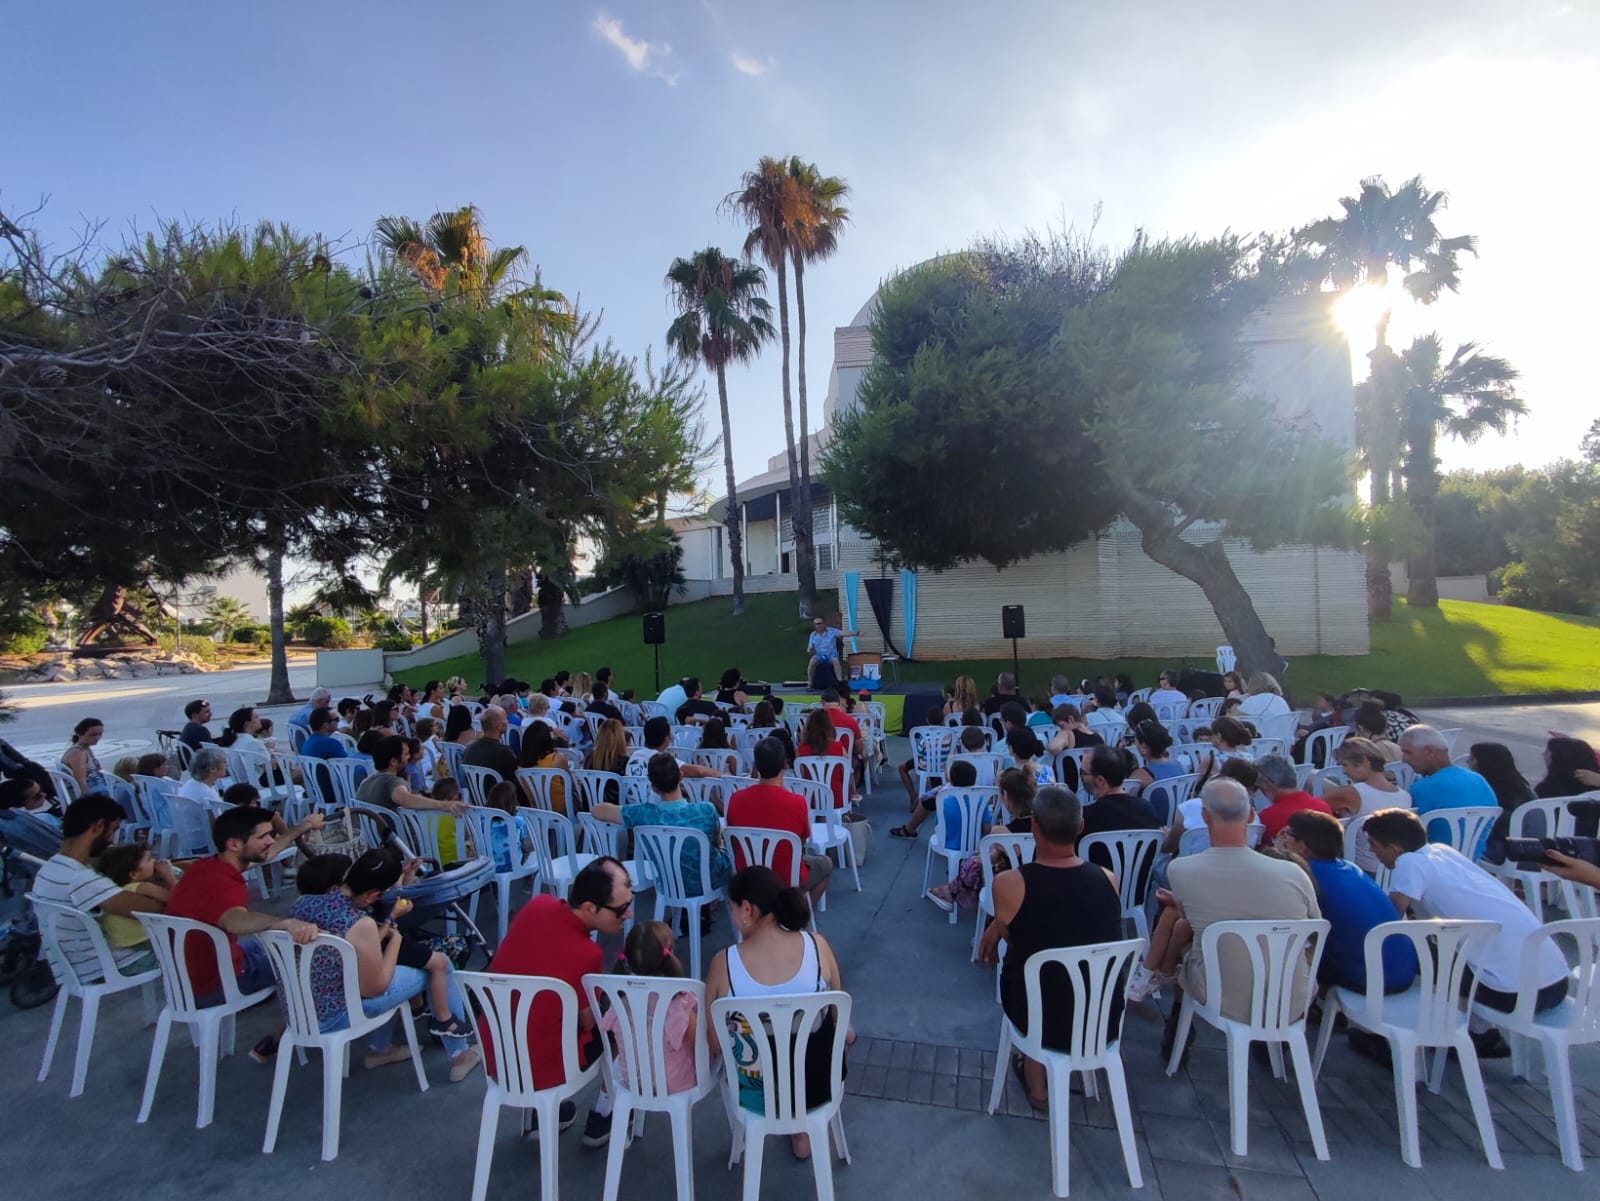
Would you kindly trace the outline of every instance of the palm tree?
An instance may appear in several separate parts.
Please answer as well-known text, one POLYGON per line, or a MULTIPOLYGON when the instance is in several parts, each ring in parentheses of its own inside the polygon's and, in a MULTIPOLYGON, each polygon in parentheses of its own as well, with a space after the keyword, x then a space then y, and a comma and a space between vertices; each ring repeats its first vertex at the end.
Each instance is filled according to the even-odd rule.
POLYGON ((1461 343, 1446 363, 1443 357, 1443 345, 1436 333, 1417 338, 1399 357, 1403 369, 1402 438, 1407 451, 1403 467, 1408 503, 1417 520, 1416 550, 1408 562, 1408 604, 1435 607, 1438 603, 1435 557, 1435 505, 1441 482, 1435 443, 1441 433, 1471 444, 1489 430, 1503 435, 1514 419, 1526 412, 1526 405, 1514 390, 1518 372, 1502 357, 1480 353, 1475 342, 1461 343))
POLYGON ((251 615, 241 601, 232 596, 220 596, 211 600, 206 607, 206 616, 215 627, 223 642, 230 640, 234 631, 239 628, 251 624, 251 615))
POLYGON ((379 244, 406 264, 430 297, 453 296, 482 309, 494 303, 512 304, 535 318, 525 329, 542 350, 548 350, 557 338, 576 332, 579 317, 561 292, 543 287, 537 268, 530 284, 515 274, 528 260, 528 251, 522 246, 491 248, 482 230, 481 213, 470 204, 456 210, 434 213, 423 226, 408 217, 382 217, 376 222, 375 235, 379 244))
MULTIPOLYGON (((1429 305, 1445 291, 1458 291, 1460 279, 1459 255, 1476 252, 1473 236, 1443 237, 1436 224, 1437 213, 1447 205, 1446 193, 1428 190, 1419 175, 1392 189, 1380 176, 1363 180, 1357 196, 1340 198, 1343 216, 1328 217, 1295 231, 1294 243, 1312 253, 1323 279, 1342 291, 1365 285, 1387 286, 1391 268, 1403 272, 1404 288, 1416 300, 1429 305)), ((1389 501, 1391 482, 1398 470, 1400 444, 1386 436, 1398 425, 1395 415, 1403 402, 1393 386, 1399 376, 1386 340, 1391 311, 1385 307, 1376 319, 1372 369, 1364 394, 1357 394, 1358 416, 1365 408, 1367 420, 1358 422, 1358 433, 1371 436, 1359 446, 1371 480, 1372 504, 1375 509, 1389 501)), ((1367 549, 1367 578, 1370 616, 1388 619, 1391 605, 1387 558, 1380 543, 1369 541, 1367 549)))
POLYGON ((741 252, 751 262, 759 255, 776 276, 782 368, 782 401, 799 593, 800 615, 810 616, 815 596, 815 559, 807 507, 803 518, 798 504, 801 484, 790 377, 791 343, 787 284, 787 262, 790 245, 790 230, 795 217, 795 196, 784 160, 763 156, 754 170, 743 174, 741 190, 728 194, 722 206, 738 213, 751 226, 741 252))
MULTIPOLYGON (((841 203, 848 193, 848 186, 838 177, 822 176, 814 165, 794 157, 789 161, 788 172, 792 190, 799 200, 790 238, 790 253, 794 269, 798 343, 797 386, 801 429, 799 490, 795 506, 796 518, 804 522, 808 555, 813 553, 809 426, 805 361, 806 328, 804 278, 805 264, 826 259, 836 251, 838 233, 850 216, 841 203)), ((797 550, 799 545, 797 520, 797 550)))
POLYGON ((678 313, 665 335, 669 350, 685 363, 700 363, 717 376, 727 493, 725 522, 733 569, 733 615, 742 615, 744 562, 734 468, 726 374, 728 364, 751 361, 775 332, 770 319, 771 307, 764 297, 765 273, 760 267, 730 258, 716 247, 709 247, 688 258, 675 258, 665 278, 678 313))

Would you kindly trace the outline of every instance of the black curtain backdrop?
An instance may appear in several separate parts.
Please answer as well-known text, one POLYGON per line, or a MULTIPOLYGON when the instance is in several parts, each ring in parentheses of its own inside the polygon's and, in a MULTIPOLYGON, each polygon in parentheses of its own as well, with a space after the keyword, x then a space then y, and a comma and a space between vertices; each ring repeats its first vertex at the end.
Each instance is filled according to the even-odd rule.
POLYGON ((891 576, 887 578, 867 579, 862 581, 871 608, 880 629, 884 643, 893 654, 901 654, 891 641, 892 607, 894 580, 891 576))

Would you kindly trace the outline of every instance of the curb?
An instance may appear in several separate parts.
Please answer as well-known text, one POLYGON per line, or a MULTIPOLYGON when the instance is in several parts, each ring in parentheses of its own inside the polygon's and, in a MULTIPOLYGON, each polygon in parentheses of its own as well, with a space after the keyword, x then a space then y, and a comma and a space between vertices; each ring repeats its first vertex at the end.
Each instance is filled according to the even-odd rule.
POLYGON ((1427 698, 1407 702, 1407 708, 1448 707, 1486 707, 1506 705, 1530 705, 1576 703, 1600 701, 1600 691, 1587 691, 1459 697, 1427 698))

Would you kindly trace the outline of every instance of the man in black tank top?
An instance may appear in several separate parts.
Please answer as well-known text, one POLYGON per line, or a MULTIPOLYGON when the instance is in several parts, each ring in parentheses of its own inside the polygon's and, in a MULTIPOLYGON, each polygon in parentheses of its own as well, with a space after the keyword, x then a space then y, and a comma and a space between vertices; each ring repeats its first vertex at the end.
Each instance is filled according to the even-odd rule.
MULTIPOLYGON (((993 966, 1000 940, 1008 942, 1001 978, 1002 1007, 1018 1030, 1027 1031, 1027 1006, 1023 967, 1030 956, 1041 950, 1118 941, 1124 936, 1117 887, 1109 871, 1079 858, 1076 845, 1084 822, 1079 799, 1064 787, 1053 785, 1038 790, 1033 800, 1033 828, 1036 850, 1033 862, 995 877, 993 888, 995 918, 983 934, 979 959, 993 966)), ((1067 1047, 1077 998, 1065 970, 1049 967, 1041 976, 1044 1022, 1041 1040, 1046 1047, 1067 1047)), ((1047 1105, 1046 1073, 1042 1064, 1020 1056, 1029 1102, 1039 1109, 1047 1105)), ((1120 981, 1112 990, 1109 1038, 1118 1038, 1123 1000, 1120 981)))

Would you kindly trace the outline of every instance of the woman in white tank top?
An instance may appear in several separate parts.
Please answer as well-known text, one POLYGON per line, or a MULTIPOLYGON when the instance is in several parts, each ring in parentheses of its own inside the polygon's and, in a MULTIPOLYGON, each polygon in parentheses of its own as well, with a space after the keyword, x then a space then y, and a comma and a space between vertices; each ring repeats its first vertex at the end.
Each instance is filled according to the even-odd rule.
MULTIPOLYGON (((731 918, 743 941, 716 954, 706 974, 708 1036, 714 1052, 720 1052, 724 1039, 710 1016, 714 1001, 727 996, 788 996, 841 989, 839 968, 826 939, 805 929, 811 913, 804 895, 798 888, 787 888, 771 869, 753 865, 733 875, 727 886, 731 918)), ((740 1104, 760 1112, 762 1089, 759 1071, 746 1070, 741 1062, 740 1104)), ((795 1157, 805 1159, 811 1152, 807 1135, 794 1135, 790 1138, 795 1157)), ((846 1042, 854 1042, 853 1031, 848 1031, 846 1042)))

